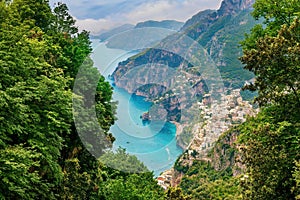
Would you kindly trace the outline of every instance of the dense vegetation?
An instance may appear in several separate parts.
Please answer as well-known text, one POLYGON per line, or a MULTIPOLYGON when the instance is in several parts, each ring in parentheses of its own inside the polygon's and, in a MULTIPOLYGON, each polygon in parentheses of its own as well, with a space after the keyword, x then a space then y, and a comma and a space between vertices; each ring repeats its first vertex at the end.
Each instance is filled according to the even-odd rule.
POLYGON ((230 167, 226 169, 217 171, 210 165, 212 164, 202 161, 194 161, 193 165, 189 169, 181 181, 180 186, 184 192, 186 196, 192 199, 202 200, 209 199, 228 199, 226 200, 234 199, 239 200, 237 199, 242 199, 241 191, 241 187, 239 185, 239 178, 232 176, 232 172, 230 167))
MULTIPOLYGON (((92 50, 90 46, 89 36, 87 32, 79 32, 74 25, 75 21, 68 13, 67 5, 59 3, 52 11, 47 0, 15 0, 13 1, 0 1, 0 157, 0 199, 159 199, 163 197, 163 191, 154 180, 151 172, 140 174, 131 174, 115 170, 105 166, 94 157, 90 153, 82 143, 76 131, 73 120, 72 105, 72 89, 76 75, 80 67, 88 74, 99 74, 88 57, 92 50)), ((115 106, 111 102, 112 89, 102 76, 98 75, 100 77, 95 98, 87 98, 77 93, 76 98, 83 100, 84 104, 89 105, 89 100, 96 101, 97 117, 103 132, 111 142, 113 138, 108 132, 110 125, 114 123, 115 106)), ((118 153, 127 159, 138 163, 137 159, 128 155, 121 149, 118 153)), ((98 133, 90 133, 89 137, 96 141, 98 133)), ((96 150, 95 145, 90 150, 96 150)))
POLYGON ((252 199, 299 199, 299 180, 296 175, 299 167, 296 163, 300 161, 300 95, 299 91, 300 87, 300 63, 299 59, 300 53, 300 20, 299 22, 300 1, 270 1, 257 0, 255 4, 254 17, 258 18, 262 17, 266 26, 264 27, 260 25, 256 26, 248 36, 243 43, 244 53, 240 60, 245 64, 245 68, 253 72, 256 76, 255 82, 245 87, 245 89, 258 90, 258 96, 255 100, 261 105, 261 112, 257 117, 249 119, 245 124, 241 126, 241 135, 239 139, 242 146, 243 160, 246 166, 246 173, 250 176, 243 188, 246 197, 252 199))
POLYGON ((300 199, 299 171, 300 153, 300 95, 299 91, 300 69, 300 22, 299 18, 300 2, 296 0, 279 1, 257 0, 254 6, 253 16, 257 19, 264 19, 264 25, 256 25, 242 43, 244 55, 240 58, 246 69, 255 74, 256 78, 254 82, 243 87, 252 91, 258 91, 258 95, 255 100, 260 106, 260 112, 257 116, 248 118, 246 122, 234 128, 222 136, 212 151, 209 159, 213 163, 198 162, 188 169, 180 185, 186 195, 191 195, 192 199, 232 199, 300 199), (231 174, 239 165, 241 173, 231 174), (234 155, 235 160, 231 159, 234 155))

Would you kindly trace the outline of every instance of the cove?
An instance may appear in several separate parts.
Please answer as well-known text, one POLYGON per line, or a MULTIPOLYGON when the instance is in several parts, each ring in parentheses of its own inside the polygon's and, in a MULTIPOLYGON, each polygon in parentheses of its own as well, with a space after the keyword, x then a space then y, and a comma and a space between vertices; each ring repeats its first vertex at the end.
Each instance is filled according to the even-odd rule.
POLYGON ((153 103, 145 101, 143 97, 128 93, 128 92, 121 88, 114 86, 112 81, 107 78, 115 69, 119 63, 136 54, 136 52, 128 52, 117 49, 110 49, 105 46, 105 44, 93 39, 92 41, 93 52, 92 57, 96 66, 104 77, 109 81, 114 88, 113 99, 114 101, 118 101, 117 114, 118 119, 111 128, 110 131, 116 139, 113 145, 114 150, 120 147, 125 148, 127 153, 137 156, 138 159, 145 164, 149 170, 154 172, 155 176, 157 176, 162 172, 172 167, 179 155, 182 154, 182 149, 177 146, 176 137, 176 126, 170 122, 162 121, 152 121, 148 124, 143 123, 142 119, 140 118, 143 113, 149 111, 153 103))

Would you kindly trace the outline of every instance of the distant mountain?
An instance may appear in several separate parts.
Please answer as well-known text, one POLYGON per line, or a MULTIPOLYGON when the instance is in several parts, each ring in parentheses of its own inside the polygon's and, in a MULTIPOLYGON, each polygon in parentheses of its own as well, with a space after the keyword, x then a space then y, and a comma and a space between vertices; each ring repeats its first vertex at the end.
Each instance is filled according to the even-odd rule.
MULTIPOLYGON (((173 45, 172 53, 167 51, 153 48, 151 49, 147 49, 143 52, 119 64, 113 75, 116 85, 130 91, 131 82, 135 80, 127 80, 127 83, 122 76, 128 71, 135 67, 149 63, 157 63, 167 65, 174 68, 182 67, 180 68, 191 68, 183 58, 175 53, 183 50, 180 47, 172 44, 176 44, 176 40, 185 36, 199 43, 207 52, 209 54, 219 70, 226 88, 232 89, 241 88, 246 81, 253 78, 253 74, 246 70, 244 70, 242 65, 238 59, 242 52, 238 42, 242 40, 246 32, 249 32, 256 22, 250 15, 254 1, 255 0, 224 0, 219 9, 215 11, 211 10, 201 11, 186 22, 179 33, 169 36, 158 45, 162 47, 173 45), (122 78, 122 82, 118 82, 122 78)), ((147 83, 147 79, 143 78, 144 83, 147 83)))
POLYGON ((141 22, 136 25, 135 28, 141 28, 150 27, 154 27, 170 29, 177 31, 181 29, 181 28, 184 24, 183 22, 179 22, 174 20, 168 20, 158 21, 148 20, 150 21, 141 22))
MULTIPOLYGON (((93 39, 100 39, 101 41, 105 41, 109 39, 110 37, 114 37, 113 41, 108 41, 108 45, 112 48, 118 48, 122 49, 123 46, 124 48, 123 41, 123 35, 121 39, 120 39, 116 36, 119 34, 128 31, 140 28, 156 28, 167 29, 175 31, 179 31, 184 24, 183 22, 179 22, 174 20, 168 20, 158 21, 148 20, 150 21, 140 22, 135 25, 129 24, 125 24, 121 26, 112 29, 101 34, 97 36, 92 36, 93 39)), ((125 41, 125 42, 129 43, 126 41, 125 41)), ((163 35, 166 36, 168 35, 163 35)))
POLYGON ((107 39, 107 44, 105 45, 109 48, 121 49, 126 50, 133 50, 142 49, 146 47, 152 46, 159 42, 164 38, 175 33, 182 27, 184 23, 173 20, 165 20, 163 21, 147 21, 138 23, 135 27, 123 32, 119 31, 118 34, 112 35, 112 37, 107 39))
POLYGON ((192 17, 192 18, 187 21, 186 21, 181 30, 185 30, 190 27, 191 27, 196 24, 201 23, 203 19, 204 22, 207 21, 207 16, 208 16, 213 13, 217 11, 213 10, 203 10, 205 11, 200 11, 200 12, 193 16, 192 17))
POLYGON ((125 24, 115 28, 103 33, 98 36, 95 37, 101 40, 101 41, 105 41, 106 40, 112 36, 117 34, 123 32, 133 29, 135 26, 131 24, 125 24))

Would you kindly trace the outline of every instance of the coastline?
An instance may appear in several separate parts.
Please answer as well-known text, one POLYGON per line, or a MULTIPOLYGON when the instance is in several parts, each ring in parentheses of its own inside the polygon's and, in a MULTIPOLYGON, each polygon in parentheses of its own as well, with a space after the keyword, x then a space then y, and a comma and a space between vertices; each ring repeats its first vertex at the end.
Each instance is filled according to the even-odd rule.
POLYGON ((180 138, 178 137, 182 134, 184 126, 185 125, 183 125, 178 122, 174 121, 170 121, 170 123, 174 124, 176 127, 176 141, 178 142, 176 142, 179 147, 184 151, 187 147, 187 146, 181 143, 178 138, 180 138))

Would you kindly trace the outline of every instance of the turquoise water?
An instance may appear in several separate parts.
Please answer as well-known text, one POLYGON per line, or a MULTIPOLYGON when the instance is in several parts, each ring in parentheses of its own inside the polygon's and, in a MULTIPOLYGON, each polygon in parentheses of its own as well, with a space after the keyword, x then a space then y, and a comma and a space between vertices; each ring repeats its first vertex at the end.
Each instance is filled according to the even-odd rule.
MULTIPOLYGON (((135 155, 157 176, 163 171, 172 167, 178 156, 182 153, 182 149, 176 145, 176 126, 170 122, 160 121, 151 121, 149 124, 145 125, 140 118, 141 115, 149 110, 153 104, 149 102, 145 101, 143 97, 130 94, 123 89, 114 86, 113 100, 118 101, 117 116, 118 120, 116 122, 111 128, 110 130, 116 139, 113 146, 114 150, 119 147, 125 148, 128 153, 135 155)), ((94 54, 92 56, 96 66, 103 75, 107 77, 114 71, 118 63, 125 60, 129 57, 135 54, 121 50, 106 48, 105 44, 93 41, 94 54)))

